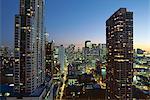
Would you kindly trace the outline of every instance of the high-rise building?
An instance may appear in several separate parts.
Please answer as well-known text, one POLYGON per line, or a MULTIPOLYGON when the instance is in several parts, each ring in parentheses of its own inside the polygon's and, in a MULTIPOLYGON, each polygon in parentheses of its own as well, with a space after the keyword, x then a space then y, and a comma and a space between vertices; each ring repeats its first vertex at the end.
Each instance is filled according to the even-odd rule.
POLYGON ((90 40, 86 40, 88 41, 85 41, 85 48, 91 48, 92 44, 90 40))
POLYGON ((118 99, 125 100, 132 99, 132 86, 133 62, 133 12, 128 11, 126 8, 121 8, 115 12, 106 22, 106 37, 107 55, 107 81, 106 85, 107 93, 107 99, 118 99))
POLYGON ((106 62, 106 44, 99 44, 100 52, 100 61, 102 62, 106 62))
POLYGON ((64 69, 65 61, 65 49, 63 45, 60 45, 59 47, 58 58, 60 65, 61 71, 65 70, 64 69))
POLYGON ((91 41, 85 41, 85 48, 84 46, 82 50, 83 52, 84 60, 87 66, 95 67, 96 59, 97 61, 100 57, 100 49, 99 45, 91 43, 91 41))
POLYGON ((8 57, 4 56, 0 56, 0 60, 1 64, 0 63, 1 67, 0 65, 1 68, 0 79, 1 77, 0 82, 2 84, 9 84, 7 85, 13 84, 13 79, 14 75, 13 71, 14 67, 14 57, 10 57, 6 56, 8 57))
POLYGON ((54 42, 53 41, 51 42, 47 42, 45 47, 46 51, 45 49, 46 57, 46 75, 54 76, 53 75, 54 61, 54 42))
POLYGON ((60 68, 59 55, 59 46, 54 46, 54 62, 53 75, 55 77, 59 76, 60 72, 60 68))
POLYGON ((73 63, 75 59, 75 54, 74 56, 75 50, 75 45, 74 44, 70 44, 66 49, 66 54, 68 63, 71 64, 73 63))
POLYGON ((43 19, 43 15, 44 1, 42 0, 20 0, 20 10, 19 14, 15 15, 15 29, 14 38, 15 36, 14 43, 15 48, 14 46, 15 65, 14 72, 15 78, 14 76, 15 89, 14 87, 15 92, 23 94, 30 94, 34 92, 36 88, 40 86, 44 81, 45 77, 45 49, 43 23, 44 23, 43 19))

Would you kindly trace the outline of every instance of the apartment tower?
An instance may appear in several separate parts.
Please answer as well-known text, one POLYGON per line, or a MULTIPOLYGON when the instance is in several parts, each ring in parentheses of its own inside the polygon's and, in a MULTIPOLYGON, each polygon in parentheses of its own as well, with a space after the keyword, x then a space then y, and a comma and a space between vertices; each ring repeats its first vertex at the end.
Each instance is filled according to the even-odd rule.
POLYGON ((132 99, 132 85, 133 59, 133 12, 127 11, 127 9, 125 8, 121 8, 115 12, 106 22, 106 38, 107 56, 107 78, 106 85, 107 95, 107 99, 118 99, 125 100, 132 99))
POLYGON ((15 92, 23 94, 32 94, 36 88, 43 84, 45 77, 45 45, 44 41, 43 22, 43 14, 44 4, 43 0, 20 0, 20 5, 19 14, 15 15, 15 29, 14 38, 15 36, 14 43, 15 60, 14 77, 14 82, 15 86, 14 88, 15 92))

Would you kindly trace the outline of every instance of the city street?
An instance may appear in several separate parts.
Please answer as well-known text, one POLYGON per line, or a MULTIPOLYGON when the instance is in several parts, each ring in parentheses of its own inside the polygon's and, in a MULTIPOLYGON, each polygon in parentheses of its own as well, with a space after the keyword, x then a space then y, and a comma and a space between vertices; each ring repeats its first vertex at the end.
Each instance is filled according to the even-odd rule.
POLYGON ((60 93, 60 100, 62 100, 63 95, 64 91, 66 78, 67 74, 67 67, 64 68, 64 73, 63 82, 60 93))

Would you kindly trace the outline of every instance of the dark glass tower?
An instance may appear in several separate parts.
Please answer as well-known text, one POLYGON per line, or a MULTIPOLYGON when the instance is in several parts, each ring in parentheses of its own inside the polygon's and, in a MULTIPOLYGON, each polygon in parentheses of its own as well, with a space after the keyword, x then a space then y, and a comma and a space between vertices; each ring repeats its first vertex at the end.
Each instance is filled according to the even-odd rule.
POLYGON ((51 42, 47 42, 45 48, 46 57, 46 61, 45 66, 46 64, 45 68, 46 66, 46 75, 48 75, 52 77, 53 75, 54 61, 54 42, 53 41, 51 42))
POLYGON ((132 83, 133 65, 133 12, 127 11, 127 9, 125 8, 121 8, 113 14, 106 22, 106 37, 107 55, 107 81, 106 85, 107 93, 107 99, 120 99, 125 100, 132 99, 132 83))
POLYGON ((43 0, 20 0, 20 10, 19 14, 15 15, 15 31, 14 35, 15 39, 14 38, 15 60, 14 76, 15 89, 14 87, 15 92, 17 92, 23 94, 30 94, 38 87, 44 82, 45 60, 45 45, 44 41, 43 22, 43 0))

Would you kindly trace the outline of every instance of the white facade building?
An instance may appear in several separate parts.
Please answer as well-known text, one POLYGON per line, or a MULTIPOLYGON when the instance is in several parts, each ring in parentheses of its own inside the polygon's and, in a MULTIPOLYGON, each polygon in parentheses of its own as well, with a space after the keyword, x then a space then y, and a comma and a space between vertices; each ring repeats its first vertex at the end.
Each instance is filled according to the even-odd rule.
POLYGON ((44 4, 43 0, 20 0, 20 10, 19 14, 15 15, 15 31, 14 38, 15 36, 14 42, 15 54, 14 52, 15 60, 15 65, 14 69, 15 75, 14 79, 15 87, 15 92, 23 94, 30 94, 34 92, 36 88, 40 86, 44 81, 45 77, 45 46, 43 24, 44 23, 43 18, 43 12, 44 4))
POLYGON ((58 52, 58 59, 60 64, 60 68, 62 72, 64 70, 65 60, 65 49, 62 44, 60 47, 59 45, 59 52, 58 50, 59 54, 58 52))

